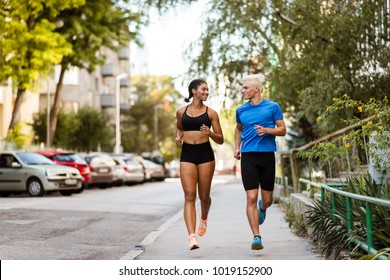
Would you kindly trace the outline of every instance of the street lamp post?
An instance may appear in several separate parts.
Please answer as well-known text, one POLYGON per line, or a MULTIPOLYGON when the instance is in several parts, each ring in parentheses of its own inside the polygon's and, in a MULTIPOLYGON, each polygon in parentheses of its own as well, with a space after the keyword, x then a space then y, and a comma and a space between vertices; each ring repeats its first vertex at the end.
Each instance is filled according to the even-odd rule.
POLYGON ((157 110, 162 108, 162 104, 158 104, 154 106, 154 151, 158 151, 158 117, 157 110))
POLYGON ((121 141, 120 124, 120 80, 126 77, 128 77, 128 73, 121 73, 115 76, 116 85, 115 90, 116 88, 116 119, 115 124, 116 128, 115 133, 115 154, 119 154, 120 152, 121 141))
POLYGON ((46 134, 47 132, 46 139, 46 149, 50 147, 50 108, 51 104, 50 99, 50 76, 48 77, 47 86, 47 121, 47 129, 46 134))

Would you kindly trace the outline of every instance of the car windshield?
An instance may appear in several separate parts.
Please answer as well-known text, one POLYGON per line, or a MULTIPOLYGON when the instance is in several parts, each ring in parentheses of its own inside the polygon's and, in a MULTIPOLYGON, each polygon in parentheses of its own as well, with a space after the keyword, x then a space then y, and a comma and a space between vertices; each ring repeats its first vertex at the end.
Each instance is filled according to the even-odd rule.
POLYGON ((144 161, 146 165, 150 167, 154 167, 158 165, 157 164, 151 161, 147 160, 144 161))
POLYGON ((138 165, 136 166, 140 165, 140 163, 134 159, 128 158, 124 159, 125 162, 130 165, 138 165))
POLYGON ((53 157, 56 161, 67 162, 74 162, 80 164, 86 164, 85 160, 84 160, 78 156, 74 154, 58 154, 53 156, 53 157))
POLYGON ((50 160, 44 156, 36 153, 26 152, 17 152, 16 154, 24 164, 31 165, 53 165, 54 163, 50 160))

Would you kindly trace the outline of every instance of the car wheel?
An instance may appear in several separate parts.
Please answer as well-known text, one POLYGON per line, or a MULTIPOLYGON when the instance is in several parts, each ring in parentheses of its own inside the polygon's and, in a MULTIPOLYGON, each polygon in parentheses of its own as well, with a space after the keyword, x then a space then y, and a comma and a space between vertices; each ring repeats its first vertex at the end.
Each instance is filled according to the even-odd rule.
POLYGON ((74 191, 74 193, 78 194, 83 192, 86 188, 86 185, 83 183, 81 188, 74 191))
POLYGON ((43 186, 41 182, 38 178, 32 178, 27 181, 27 190, 28 194, 32 197, 36 197, 44 195, 43 194, 44 190, 43 186))
POLYGON ((12 192, 0 192, 0 197, 9 197, 11 193, 12 192))
POLYGON ((74 193, 73 192, 72 190, 63 190, 59 191, 61 195, 66 196, 70 196, 74 193))

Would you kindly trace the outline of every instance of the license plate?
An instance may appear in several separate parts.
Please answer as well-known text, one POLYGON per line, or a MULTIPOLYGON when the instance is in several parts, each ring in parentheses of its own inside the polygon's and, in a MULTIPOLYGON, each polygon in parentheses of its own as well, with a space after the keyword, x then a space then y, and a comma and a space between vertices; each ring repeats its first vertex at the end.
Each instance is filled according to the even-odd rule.
POLYGON ((106 168, 102 168, 98 170, 100 171, 98 172, 103 173, 107 173, 110 171, 106 168))
POLYGON ((68 185, 76 185, 77 184, 77 180, 75 179, 65 179, 65 184, 68 185))

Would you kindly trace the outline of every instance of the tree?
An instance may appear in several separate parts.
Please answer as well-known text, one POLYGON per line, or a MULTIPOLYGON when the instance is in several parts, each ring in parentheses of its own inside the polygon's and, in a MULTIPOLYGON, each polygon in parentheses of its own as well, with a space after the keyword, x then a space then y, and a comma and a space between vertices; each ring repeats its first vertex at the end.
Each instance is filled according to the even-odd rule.
POLYGON ((12 77, 13 88, 17 89, 17 94, 9 128, 11 131, 18 121, 19 112, 26 90, 33 89, 41 75, 46 75, 52 66, 60 62, 63 56, 72 53, 71 46, 65 41, 64 37, 54 31, 56 27, 54 23, 47 20, 46 15, 56 16, 61 11, 73 7, 79 7, 85 0, 37 0, 23 1, 19 0, 11 1, 1 0, 2 8, 0 12, 0 81, 3 82, 12 77))
MULTIPOLYGON (((75 148, 73 146, 74 138, 79 139, 75 132, 80 125, 80 121, 77 116, 74 112, 67 113, 62 110, 59 113, 57 129, 58 135, 53 143, 53 146, 61 148, 71 149, 75 148)), ((38 144, 45 143, 47 138, 47 111, 42 111, 33 115, 33 122, 30 124, 34 133, 34 138, 33 143, 38 144)))
POLYGON ((125 152, 133 152, 137 153, 148 152, 152 152, 154 148, 154 116, 155 110, 157 110, 158 122, 158 134, 159 150, 164 156, 165 160, 172 160, 175 156, 176 146, 174 140, 176 129, 175 112, 178 105, 178 100, 184 99, 174 87, 173 78, 168 76, 148 76, 132 76, 132 96, 133 104, 127 112, 123 112, 124 119, 121 123, 122 131, 122 137, 121 142, 125 152))
POLYGON ((107 115, 93 108, 89 107, 83 107, 77 112, 75 117, 79 120, 80 125, 75 129, 73 137, 72 146, 74 149, 87 152, 92 151, 96 151, 100 149, 107 152, 112 151, 114 144, 112 140, 114 137, 114 132, 113 128, 108 125, 110 122, 110 117, 107 115))
POLYGON ((128 44, 130 40, 135 39, 140 27, 144 24, 142 12, 131 12, 131 4, 127 8, 123 5, 116 4, 116 1, 108 0, 86 0, 85 5, 74 9, 65 10, 52 20, 62 21, 62 24, 55 30, 60 34, 65 37, 68 43, 72 46, 73 52, 65 56, 61 62, 61 69, 50 117, 50 140, 54 141, 58 113, 61 109, 60 104, 61 100, 63 80, 66 70, 73 66, 86 69, 90 72, 94 71, 95 67, 104 63, 107 60, 102 50, 106 48, 117 50, 121 47, 128 44))
MULTIPOLYGON (((57 136, 52 144, 56 147, 72 150, 88 152, 91 151, 96 151, 100 148, 106 151, 111 151, 113 146, 112 140, 113 138, 113 131, 112 127, 108 126, 109 120, 108 116, 90 107, 82 107, 77 113, 60 111, 58 115, 57 130, 57 136)), ((43 111, 34 115, 33 123, 31 125, 35 135, 34 143, 39 144, 46 141, 47 129, 47 113, 43 111)))
POLYGON ((320 134, 328 133, 345 125, 340 119, 358 117, 362 117, 359 111, 353 111, 341 110, 325 123, 317 123, 316 119, 321 113, 325 107, 330 105, 334 97, 340 97, 346 93, 356 100, 367 102, 371 97, 380 99, 388 94, 390 52, 386 44, 388 40, 389 20, 389 15, 384 6, 384 1, 329 1, 325 1, 321 4, 317 4, 313 1, 295 1, 289 8, 287 15, 294 20, 295 24, 286 24, 282 36, 284 42, 289 42, 281 48, 278 67, 270 74, 270 79, 274 86, 274 95, 288 112, 294 116, 306 140, 312 140, 320 134))
MULTIPOLYGON (((215 77, 215 87, 221 86, 227 100, 239 100, 240 79, 244 73, 264 72, 268 78, 266 86, 271 99, 279 102, 286 113, 293 118, 294 130, 300 132, 307 142, 343 125, 340 120, 345 112, 325 124, 318 124, 316 120, 323 108, 331 104, 333 98, 347 93, 355 99, 365 101, 372 97, 380 99, 387 95, 390 82, 389 70, 390 51, 387 45, 389 38, 389 11, 385 1, 372 1, 328 0, 324 1, 306 0, 295 1, 281 0, 227 0, 223 1, 208 0, 205 16, 205 27, 199 39, 194 40, 187 53, 187 58, 193 62, 189 76, 202 76, 215 77), (192 59, 197 51, 196 59, 192 59)), ((157 7, 161 9, 194 1, 160 0, 157 7)), ((349 117, 358 116, 360 112, 353 112, 349 117)))

